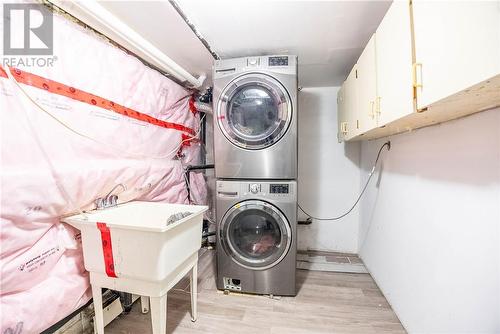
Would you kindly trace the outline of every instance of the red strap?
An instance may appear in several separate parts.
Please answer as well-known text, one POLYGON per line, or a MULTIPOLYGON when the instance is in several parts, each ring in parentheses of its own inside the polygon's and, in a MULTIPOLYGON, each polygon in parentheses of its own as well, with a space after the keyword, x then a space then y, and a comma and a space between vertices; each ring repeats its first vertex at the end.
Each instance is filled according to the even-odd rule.
POLYGON ((107 223, 97 222, 96 224, 101 233, 102 248, 103 250, 103 256, 105 264, 105 270, 108 277, 112 277, 117 278, 115 271, 111 239, 110 231, 106 224, 107 223))
MULTIPOLYGON (((185 132, 191 135, 195 134, 194 130, 181 124, 173 123, 161 120, 148 115, 126 107, 109 100, 58 82, 27 72, 20 70, 16 68, 12 68, 11 73, 17 82, 48 91, 54 94, 63 96, 85 103, 106 109, 130 118, 149 123, 160 127, 173 129, 185 132)), ((0 65, 0 77, 8 77, 4 69, 0 65)), ((191 110, 191 98, 189 104, 191 110)))
POLYGON ((197 113, 197 109, 195 105, 195 101, 194 96, 192 96, 189 101, 189 108, 192 113, 195 114, 197 113))

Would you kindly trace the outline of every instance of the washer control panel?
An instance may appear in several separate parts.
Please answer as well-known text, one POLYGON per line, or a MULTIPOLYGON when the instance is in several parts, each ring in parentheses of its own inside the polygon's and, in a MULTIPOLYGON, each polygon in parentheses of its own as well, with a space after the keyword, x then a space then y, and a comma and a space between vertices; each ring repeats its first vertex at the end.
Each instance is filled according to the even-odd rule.
POLYGON ((242 196, 251 196, 255 195, 260 197, 264 196, 269 196, 274 198, 279 197, 288 197, 294 194, 293 186, 289 183, 269 183, 267 182, 263 183, 253 182, 249 182, 242 185, 241 192, 242 196))
POLYGON ((269 197, 275 199, 279 198, 285 200, 296 197, 296 187, 294 182, 281 181, 261 181, 255 180, 253 181, 245 181, 241 182, 235 181, 217 181, 216 189, 218 198, 262 198, 269 197))

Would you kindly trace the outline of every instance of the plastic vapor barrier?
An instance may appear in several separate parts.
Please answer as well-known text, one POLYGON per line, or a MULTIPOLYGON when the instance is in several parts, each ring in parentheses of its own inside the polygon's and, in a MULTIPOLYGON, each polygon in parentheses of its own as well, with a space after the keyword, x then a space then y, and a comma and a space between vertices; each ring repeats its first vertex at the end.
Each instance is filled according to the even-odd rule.
MULTIPOLYGON (((91 295, 89 287, 88 274, 84 269, 79 231, 59 221, 61 216, 94 208, 94 200, 105 195, 118 184, 123 184, 126 188, 118 187, 115 192, 121 202, 133 200, 161 201, 173 203, 187 203, 187 193, 182 165, 199 163, 200 143, 194 138, 199 131, 200 117, 190 105, 191 93, 159 73, 143 65, 139 60, 114 46, 94 33, 61 16, 54 14, 54 66, 32 67, 0 68, 1 162, 1 224, 0 237, 1 293, 0 297, 1 317, 0 333, 37 333, 49 327, 88 301, 91 295)), ((199 203, 204 201, 207 192, 204 177, 193 175, 191 181, 193 197, 199 203)))

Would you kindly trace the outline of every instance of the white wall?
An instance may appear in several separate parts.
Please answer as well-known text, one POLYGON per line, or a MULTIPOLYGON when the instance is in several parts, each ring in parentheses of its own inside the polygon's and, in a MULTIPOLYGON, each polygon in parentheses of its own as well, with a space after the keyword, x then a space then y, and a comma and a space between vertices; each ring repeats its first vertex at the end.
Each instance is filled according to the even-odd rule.
MULTIPOLYGON (((304 88, 299 93, 299 204, 312 215, 323 217, 337 216, 347 210, 352 204, 358 194, 360 185, 360 174, 359 169, 360 143, 339 144, 337 140, 337 106, 336 99, 338 87, 322 87, 320 88, 304 88)), ((315 221, 309 226, 300 225, 298 231, 298 246, 300 250, 313 249, 357 253, 358 247, 359 212, 357 207, 351 214, 338 221, 315 221)), ((305 219, 305 215, 300 215, 299 209, 299 218, 305 219)))
MULTIPOLYGON (((500 108, 465 118, 390 138, 392 145, 391 151, 384 154, 382 170, 361 203, 360 236, 360 254, 369 270, 407 330, 421 333, 500 332, 500 134, 500 108)), ((379 147, 384 140, 363 143, 361 152, 362 181, 366 180, 368 172, 379 147)))

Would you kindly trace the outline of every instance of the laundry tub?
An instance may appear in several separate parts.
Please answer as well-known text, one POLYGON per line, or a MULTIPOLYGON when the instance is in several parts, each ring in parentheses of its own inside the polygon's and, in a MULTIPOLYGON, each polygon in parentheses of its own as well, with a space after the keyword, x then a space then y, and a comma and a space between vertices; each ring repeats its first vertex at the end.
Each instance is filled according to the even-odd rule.
POLYGON ((104 333, 104 326, 101 289, 106 288, 150 297, 153 333, 166 333, 166 300, 168 290, 191 270, 191 288, 192 320, 196 320, 196 285, 198 253, 201 243, 203 213, 209 207, 201 206, 134 201, 101 210, 97 210, 64 218, 63 221, 81 230, 85 269, 89 270, 96 313, 96 327, 99 334, 104 333), (171 216, 181 213, 190 213, 189 215, 172 222, 171 216))

